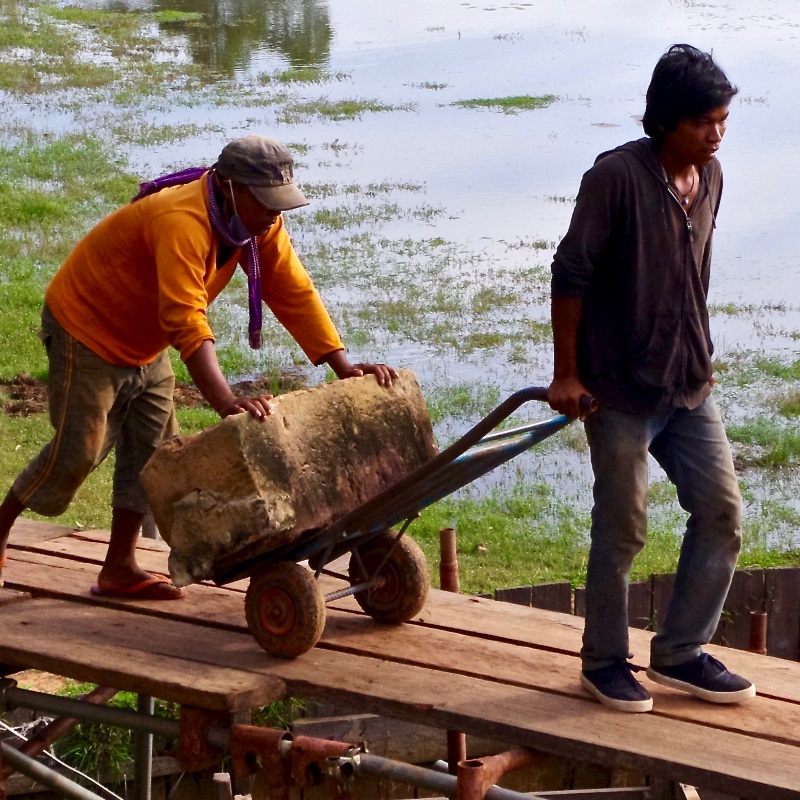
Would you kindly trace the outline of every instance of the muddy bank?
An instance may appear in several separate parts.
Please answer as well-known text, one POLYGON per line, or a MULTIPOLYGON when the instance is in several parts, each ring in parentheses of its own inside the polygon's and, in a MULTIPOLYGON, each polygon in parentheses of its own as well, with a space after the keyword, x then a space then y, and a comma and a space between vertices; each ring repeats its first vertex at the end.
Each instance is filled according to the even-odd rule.
MULTIPOLYGON (((48 408, 48 396, 47 383, 25 373, 20 373, 11 380, 0 383, 0 395, 4 414, 13 417, 24 417, 46 412, 48 408)), ((280 394, 308 387, 308 380, 299 372, 284 372, 277 378, 264 376, 231 384, 231 388, 237 396, 269 394, 280 394)), ((192 384, 177 382, 174 393, 174 401, 177 408, 208 405, 201 394, 192 384)))

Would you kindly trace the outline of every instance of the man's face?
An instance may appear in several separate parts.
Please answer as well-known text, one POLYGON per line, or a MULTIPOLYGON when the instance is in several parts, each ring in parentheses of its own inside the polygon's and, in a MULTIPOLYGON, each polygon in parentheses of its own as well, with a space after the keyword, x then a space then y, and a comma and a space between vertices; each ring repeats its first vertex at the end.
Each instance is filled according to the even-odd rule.
POLYGON ((281 212, 265 208, 250 191, 246 186, 239 184, 231 184, 226 181, 228 190, 227 195, 233 194, 236 210, 242 222, 251 234, 257 236, 263 235, 277 220, 281 212))
POLYGON ((681 120, 675 130, 666 134, 664 141, 664 147, 680 160, 698 166, 702 166, 710 162, 715 155, 725 133, 729 110, 728 106, 724 105, 711 110, 700 116, 681 120))

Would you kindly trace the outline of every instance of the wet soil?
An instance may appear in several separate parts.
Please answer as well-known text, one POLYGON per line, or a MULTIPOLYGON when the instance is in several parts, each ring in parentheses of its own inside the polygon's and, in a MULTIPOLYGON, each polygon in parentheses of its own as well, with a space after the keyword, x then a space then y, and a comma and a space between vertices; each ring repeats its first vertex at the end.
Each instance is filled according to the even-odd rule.
MULTIPOLYGON (((24 417, 46 412, 48 408, 47 383, 25 373, 21 373, 9 381, 0 383, 0 398, 4 413, 8 416, 24 417)), ((264 394, 280 394, 309 387, 307 379, 300 371, 284 371, 277 380, 271 377, 262 377, 232 384, 232 389, 237 396, 254 396, 264 394)), ((200 392, 191 384, 179 382, 175 386, 174 399, 176 407, 193 407, 207 404, 200 392)))

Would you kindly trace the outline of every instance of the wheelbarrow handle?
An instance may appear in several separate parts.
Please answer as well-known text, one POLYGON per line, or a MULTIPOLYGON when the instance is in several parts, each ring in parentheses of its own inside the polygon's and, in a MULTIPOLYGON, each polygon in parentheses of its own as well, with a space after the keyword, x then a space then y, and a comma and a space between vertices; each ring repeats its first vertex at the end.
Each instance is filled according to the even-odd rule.
POLYGON ((579 409, 581 413, 581 417, 595 411, 599 408, 599 401, 594 397, 590 395, 582 395, 579 401, 579 409))

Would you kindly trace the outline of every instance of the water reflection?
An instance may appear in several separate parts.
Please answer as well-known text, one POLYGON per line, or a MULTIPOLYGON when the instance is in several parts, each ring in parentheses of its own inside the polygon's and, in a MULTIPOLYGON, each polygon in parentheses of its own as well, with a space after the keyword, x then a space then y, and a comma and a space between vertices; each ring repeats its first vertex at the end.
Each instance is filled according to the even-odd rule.
POLYGON ((202 14, 202 22, 190 24, 182 23, 161 23, 161 29, 170 34, 179 33, 186 37, 188 51, 194 63, 210 68, 216 75, 230 77, 237 71, 246 70, 255 56, 265 52, 284 57, 290 66, 325 66, 329 61, 332 36, 331 20, 327 0, 158 0, 144 4, 140 2, 117 2, 101 3, 103 7, 118 10, 132 10, 145 7, 150 11, 174 11, 202 14))
POLYGON ((248 66, 254 53, 264 47, 284 56, 292 66, 305 65, 322 66, 329 60, 332 34, 327 2, 322 0, 217 0, 162 0, 157 5, 176 10, 203 13, 205 24, 188 28, 189 49, 195 62, 210 67, 216 72, 229 75, 248 66))

